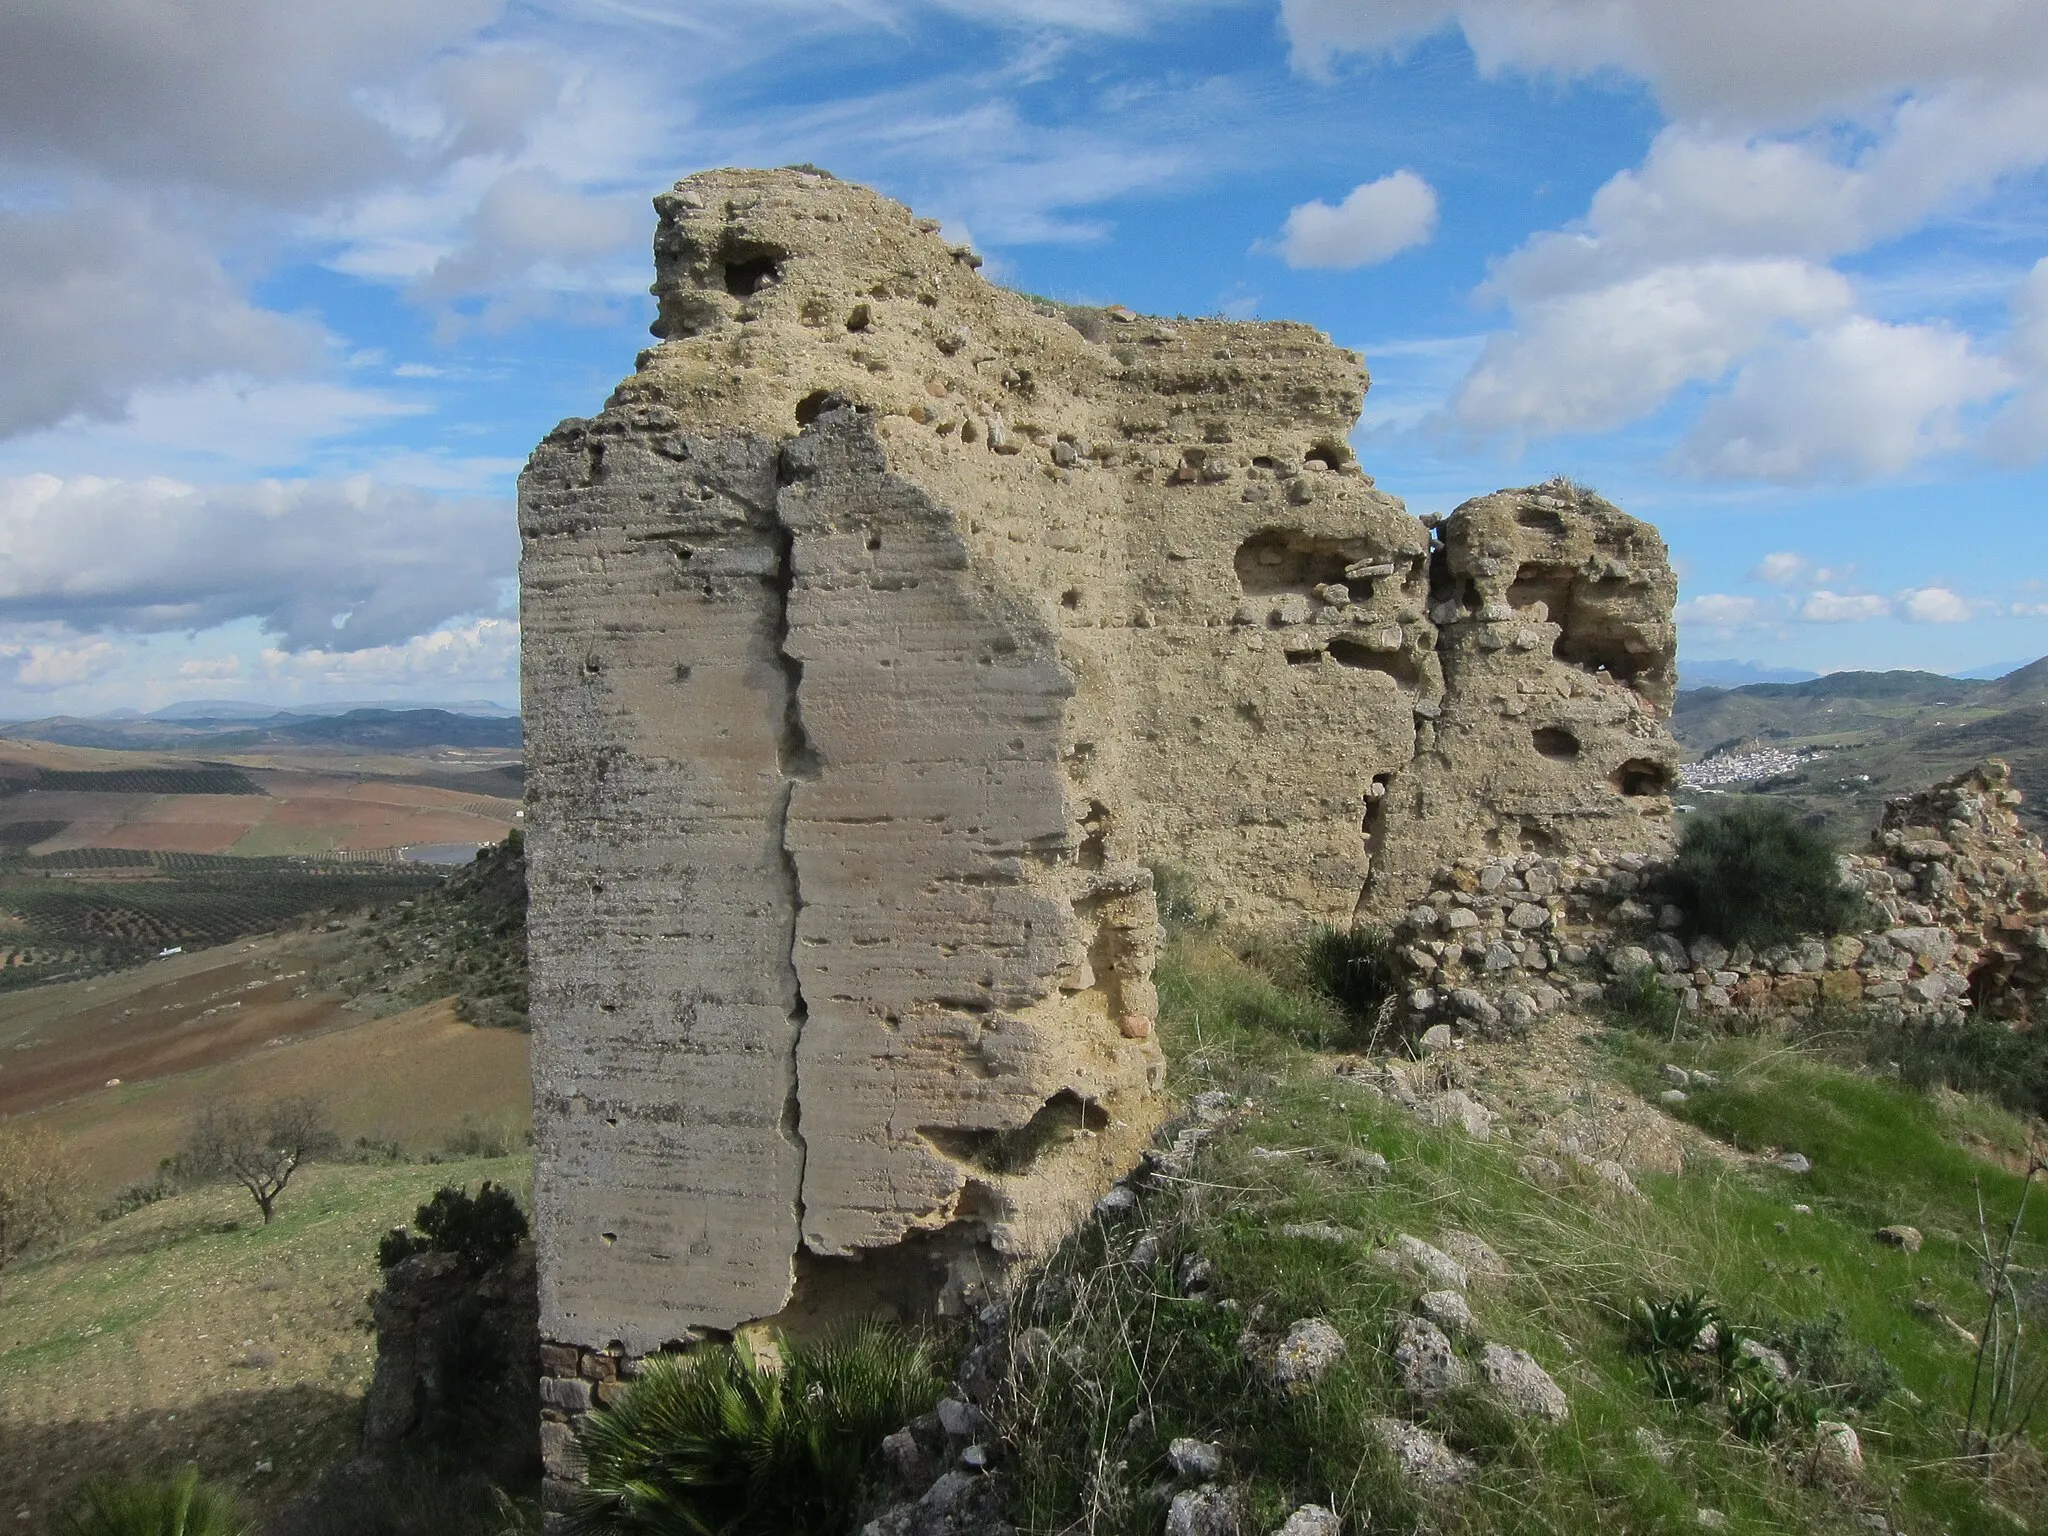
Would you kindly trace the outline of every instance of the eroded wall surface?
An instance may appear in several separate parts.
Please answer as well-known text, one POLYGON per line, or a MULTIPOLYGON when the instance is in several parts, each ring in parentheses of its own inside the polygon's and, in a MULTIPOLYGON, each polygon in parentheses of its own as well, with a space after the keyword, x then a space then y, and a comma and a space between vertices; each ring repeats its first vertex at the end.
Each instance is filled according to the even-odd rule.
POLYGON ((1158 319, 1052 305, 992 286, 925 220, 865 189, 795 171, 706 173, 657 198, 657 344, 594 419, 566 422, 538 449, 521 484, 538 1206, 544 1333, 561 1343, 634 1352, 770 1319, 793 1324, 875 1305, 957 1305, 1010 1260, 1048 1248, 1136 1157, 1157 1119, 1152 864, 1185 870, 1202 901, 1238 921, 1288 925, 1399 906, 1453 844, 1631 847, 1668 827, 1671 573, 1654 530, 1567 486, 1546 486, 1471 502, 1434 532, 1364 474, 1346 443, 1367 386, 1360 359, 1299 324, 1158 319))

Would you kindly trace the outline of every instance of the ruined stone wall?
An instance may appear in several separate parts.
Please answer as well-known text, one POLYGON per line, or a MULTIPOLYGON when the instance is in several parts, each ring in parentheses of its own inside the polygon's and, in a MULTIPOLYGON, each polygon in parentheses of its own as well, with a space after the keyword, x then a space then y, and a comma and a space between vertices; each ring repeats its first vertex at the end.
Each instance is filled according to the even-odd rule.
POLYGON ((657 198, 658 336, 597 418, 566 422, 538 449, 521 483, 538 1208, 544 1334, 561 1344, 626 1354, 770 1319, 789 1325, 882 1303, 954 1305, 1010 1259, 1047 1248, 1135 1156, 1156 1122, 1151 862, 1185 868, 1207 902, 1242 921, 1287 925, 1394 909, 1421 894, 1446 848, 1649 848, 1668 833, 1671 576, 1655 532, 1565 485, 1471 502, 1434 533, 1364 475, 1346 445, 1367 381, 1358 359, 1302 325, 1156 319, 1046 304, 984 282, 977 259, 886 198, 811 172, 714 172, 657 198))

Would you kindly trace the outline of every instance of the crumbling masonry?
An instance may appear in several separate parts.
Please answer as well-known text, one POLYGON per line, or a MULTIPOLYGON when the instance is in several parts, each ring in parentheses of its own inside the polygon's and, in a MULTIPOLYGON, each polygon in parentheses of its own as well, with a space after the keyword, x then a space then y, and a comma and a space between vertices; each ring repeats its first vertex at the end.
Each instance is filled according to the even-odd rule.
POLYGON ((790 1326, 877 1308, 957 1307, 1013 1260, 1049 1248, 1133 1162, 1158 1121, 1153 864, 1186 870, 1205 902, 1242 921, 1281 925, 1403 913, 1450 858, 1657 850, 1669 838, 1675 581, 1655 530, 1564 482, 1474 500, 1435 528, 1377 489, 1347 448, 1367 383, 1358 358, 1300 324, 1155 319, 1056 306, 993 286, 927 222, 874 193, 806 171, 706 173, 658 198, 656 346, 595 419, 566 421, 536 451, 521 486, 540 1288, 558 1418, 602 1395, 614 1360, 761 1322, 790 1326))

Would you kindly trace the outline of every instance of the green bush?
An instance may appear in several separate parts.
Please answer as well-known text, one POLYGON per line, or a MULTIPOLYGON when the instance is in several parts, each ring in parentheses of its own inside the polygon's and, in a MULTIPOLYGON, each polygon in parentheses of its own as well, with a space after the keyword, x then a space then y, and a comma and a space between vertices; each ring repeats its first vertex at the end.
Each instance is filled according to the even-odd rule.
POLYGON ((1319 925, 1310 934, 1303 949, 1302 966, 1311 988, 1332 1002, 1354 1028, 1375 1040, 1389 1022, 1399 985, 1391 939, 1382 931, 1361 927, 1342 929, 1319 925))
POLYGON ((67 1536, 250 1536, 255 1527, 240 1515, 229 1495, 201 1484, 196 1465, 168 1482, 92 1479, 81 1488, 79 1505, 60 1516, 58 1529, 67 1536))
POLYGON ((837 1536, 856 1529, 871 1465, 883 1438, 932 1406, 943 1386, 925 1345, 895 1330, 871 1324, 815 1344, 784 1344, 781 1370, 766 1368, 744 1346, 722 1345, 647 1362, 620 1403, 588 1414, 576 1432, 588 1480, 568 1518, 577 1533, 653 1533, 657 1536, 837 1536))
POLYGON ((1200 905, 1196 880, 1191 872, 1179 866, 1166 863, 1156 863, 1149 866, 1153 879, 1154 894, 1160 921, 1171 933, 1210 925, 1213 916, 1200 905))
POLYGON ((528 1222, 511 1192, 486 1179, 472 1198, 462 1187, 444 1186, 416 1210, 417 1236, 400 1227, 386 1234, 379 1245, 379 1265, 387 1269, 419 1252, 436 1251, 454 1254, 473 1272, 482 1272, 512 1253, 528 1233, 528 1222))
POLYGON ((1666 893, 1697 930, 1731 946, 1745 943, 1758 948, 1789 942, 1805 935, 1838 933, 1855 924, 1863 912, 1861 898, 1841 885, 1834 846, 1781 805, 1741 798, 1722 811, 1687 820, 1666 884, 1666 893))

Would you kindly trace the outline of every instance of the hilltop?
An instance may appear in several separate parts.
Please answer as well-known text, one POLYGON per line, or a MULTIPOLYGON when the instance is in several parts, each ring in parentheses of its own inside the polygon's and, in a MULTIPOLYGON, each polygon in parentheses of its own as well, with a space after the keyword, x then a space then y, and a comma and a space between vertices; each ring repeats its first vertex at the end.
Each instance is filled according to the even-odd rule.
MULTIPOLYGON (((1694 760, 1770 749, 1811 759, 1749 784, 1746 791, 1790 800, 1845 842, 1858 842, 1875 823, 1886 797, 1911 790, 1993 755, 2011 762, 2015 784, 2028 796, 2021 815, 2035 832, 2048 832, 2048 658, 1993 680, 1962 679, 1917 671, 1843 672, 1801 682, 1693 689, 1679 694, 1670 728, 1694 760)), ((1681 800, 1704 804, 1696 794, 1681 800)))

